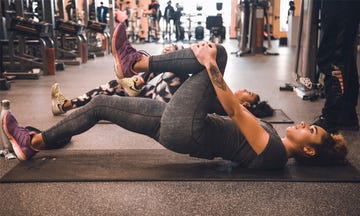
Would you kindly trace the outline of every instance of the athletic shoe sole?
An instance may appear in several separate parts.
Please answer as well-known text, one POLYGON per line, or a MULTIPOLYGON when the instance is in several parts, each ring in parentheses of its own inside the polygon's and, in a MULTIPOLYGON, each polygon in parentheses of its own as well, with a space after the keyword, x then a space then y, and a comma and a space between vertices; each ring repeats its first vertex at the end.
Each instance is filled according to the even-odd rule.
MULTIPOLYGON (((119 31, 115 31, 113 34, 112 39, 112 52, 115 59, 116 74, 122 77, 117 77, 120 78, 124 78, 124 73, 121 66, 121 61, 117 53, 116 47, 115 44, 117 36, 119 31)), ((120 26, 117 28, 121 28, 120 26)), ((123 24, 118 24, 121 25, 123 24)))
POLYGON ((9 140, 12 145, 14 152, 17 157, 20 161, 24 161, 28 159, 21 149, 20 145, 18 144, 16 140, 9 132, 6 125, 6 120, 8 115, 5 115, 3 118, 2 122, 3 126, 4 133, 5 133, 9 140))

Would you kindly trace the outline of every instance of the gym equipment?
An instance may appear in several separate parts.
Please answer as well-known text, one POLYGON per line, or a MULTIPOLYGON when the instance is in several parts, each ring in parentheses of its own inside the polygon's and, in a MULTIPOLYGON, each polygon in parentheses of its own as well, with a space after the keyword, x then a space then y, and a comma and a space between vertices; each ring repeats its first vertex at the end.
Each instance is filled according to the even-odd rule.
POLYGON ((272 47, 271 42, 270 29, 270 25, 268 16, 268 12, 270 1, 268 0, 241 0, 238 6, 240 11, 237 15, 238 24, 237 28, 238 32, 238 44, 239 50, 231 53, 239 57, 247 55, 263 54, 266 55, 278 55, 278 53, 273 53, 269 51, 272 47), (264 47, 264 26, 266 26, 267 37, 268 47, 264 47))
POLYGON ((93 14, 95 15, 85 18, 88 20, 86 24, 86 36, 88 40, 87 46, 88 52, 89 57, 92 58, 106 55, 111 53, 111 44, 110 39, 111 37, 109 33, 109 26, 106 22, 106 17, 103 17, 104 13, 108 14, 109 8, 102 5, 95 10, 97 4, 96 0, 89 6, 85 6, 85 14, 93 14), (102 8, 107 8, 103 12, 102 8), (91 13, 87 13, 90 9, 91 13), (98 14, 101 13, 103 14, 98 14))
POLYGON ((18 16, 11 19, 9 34, 9 41, 8 45, 9 51, 9 63, 5 63, 6 76, 15 76, 18 78, 39 78, 40 73, 34 71, 36 66, 44 71, 44 74, 53 75, 55 70, 55 63, 54 46, 53 42, 49 36, 49 30, 51 27, 48 23, 42 22, 34 22, 18 16), (20 73, 20 71, 31 71, 31 73, 20 73))
MULTIPOLYGON (((198 40, 203 40, 204 38, 204 26, 203 28, 202 23, 199 19, 197 22, 198 25, 195 28, 195 39, 198 40)), ((201 6, 203 5, 198 4, 196 8, 196 9, 198 12, 197 16, 200 17, 204 16, 203 15, 201 12, 203 7, 201 6)))
MULTIPOLYGON (((3 75, 4 71, 3 66, 3 52, 0 52, 0 90, 9 90, 11 88, 11 84, 8 80, 6 76, 3 75)), ((0 50, 4 50, 2 48, 3 39, 0 39, 0 50)))
POLYGON ((9 90, 11 88, 11 84, 7 79, 7 77, 4 77, 1 72, 0 81, 0 90, 9 90))
MULTIPOLYGON (((51 33, 52 25, 43 21, 35 21, 35 15, 30 6, 28 5, 34 3, 31 1, 26 4, 21 0, 17 0, 13 2, 1 2, 5 6, 6 26, 8 30, 8 40, 1 40, 2 64, 3 76, 9 77, 13 76, 17 78, 28 79, 39 79, 41 69, 46 75, 53 75, 55 72, 55 63, 54 44, 51 38, 51 33), (30 9, 31 10, 25 10, 23 9, 30 9)), ((44 11, 40 9, 39 11, 44 11)))
POLYGON ((186 21, 187 23, 187 27, 185 32, 185 27, 184 29, 185 33, 184 31, 185 34, 186 31, 188 38, 188 41, 192 41, 191 40, 193 36, 192 30, 193 32, 192 25, 193 21, 192 19, 197 15, 193 14, 184 14, 183 17, 186 21))
POLYGON ((66 21, 62 19, 56 19, 56 27, 55 29, 57 33, 56 50, 56 57, 60 60, 69 65, 80 65, 81 62, 86 64, 87 60, 86 38, 83 33, 85 26, 72 21, 66 21))
POLYGON ((222 10, 222 3, 218 3, 220 2, 216 3, 216 8, 219 12, 216 16, 208 16, 206 19, 206 29, 210 30, 210 41, 214 42, 215 43, 222 43, 222 42, 225 38, 226 30, 223 24, 222 16, 220 12, 222 10))
POLYGON ((206 19, 206 29, 210 30, 210 41, 211 41, 215 43, 222 43, 222 42, 224 38, 224 29, 223 23, 222 16, 208 16, 206 19))
POLYGON ((276 170, 270 170, 248 169, 237 167, 236 163, 222 160, 209 160, 199 159, 176 153, 162 149, 127 149, 125 150, 77 150, 73 151, 65 150, 51 150, 40 152, 31 160, 24 163, 20 163, 5 174, 0 180, 1 183, 38 182, 75 182, 84 181, 88 182, 93 181, 245 181, 300 182, 360 182, 360 173, 358 169, 352 165, 342 166, 331 166, 324 168, 324 166, 297 166, 294 161, 289 161, 284 169, 276 170))
POLYGON ((0 39, 2 40, 7 39, 7 32, 6 25, 5 12, 5 8, 3 8, 4 4, 4 2, 2 1, 0 1, 0 39))
POLYGON ((66 13, 66 17, 68 18, 63 17, 67 20, 75 21, 79 20, 77 18, 77 1, 75 0, 67 0, 65 8, 66 13))
POLYGON ((315 100, 322 95, 322 85, 318 83, 316 60, 317 50, 318 46, 319 24, 320 23, 319 18, 320 2, 313 0, 302 0, 300 7, 300 18, 299 33, 298 37, 295 67, 296 82, 300 85, 295 88, 297 95, 301 98, 305 100, 315 100))
POLYGON ((4 69, 3 66, 3 59, 2 44, 7 41, 7 37, 6 20, 4 16, 4 13, 5 9, 3 8, 4 2, 0 1, 0 52, 0 90, 8 90, 11 88, 11 84, 10 83, 7 79, 7 77, 3 76, 4 69))
POLYGON ((198 40, 203 40, 204 38, 204 27, 202 26, 200 20, 197 24, 199 25, 197 27, 196 25, 195 32, 195 39, 198 40))
POLYGON ((110 35, 107 31, 108 26, 106 23, 102 23, 90 20, 89 20, 87 25, 86 28, 86 33, 88 40, 88 48, 89 56, 93 56, 94 55, 98 57, 99 56, 103 56, 106 54, 110 54, 111 50, 110 43, 110 35), (98 35, 100 34, 102 39, 100 39, 100 46, 97 44, 99 44, 98 35))
POLYGON ((56 37, 55 41, 56 49, 56 59, 63 62, 67 65, 79 65, 82 63, 86 63, 88 58, 87 47, 87 39, 84 33, 85 25, 80 24, 78 23, 77 8, 77 1, 58 0, 57 5, 58 15, 55 20, 55 33, 56 37))

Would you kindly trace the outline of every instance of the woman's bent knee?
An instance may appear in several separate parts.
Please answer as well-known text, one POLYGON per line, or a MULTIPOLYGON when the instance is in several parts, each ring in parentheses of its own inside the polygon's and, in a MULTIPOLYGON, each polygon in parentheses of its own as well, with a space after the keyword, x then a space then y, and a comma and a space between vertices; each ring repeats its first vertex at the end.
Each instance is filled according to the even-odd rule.
POLYGON ((227 54, 226 50, 222 45, 216 44, 217 49, 217 53, 216 60, 221 73, 224 74, 225 69, 227 61, 227 54))
POLYGON ((95 107, 100 105, 104 105, 105 103, 109 98, 109 96, 103 95, 99 95, 95 96, 89 103, 89 106, 95 107))
POLYGON ((218 44, 216 44, 217 51, 217 55, 222 57, 227 58, 227 54, 226 50, 222 45, 218 44))

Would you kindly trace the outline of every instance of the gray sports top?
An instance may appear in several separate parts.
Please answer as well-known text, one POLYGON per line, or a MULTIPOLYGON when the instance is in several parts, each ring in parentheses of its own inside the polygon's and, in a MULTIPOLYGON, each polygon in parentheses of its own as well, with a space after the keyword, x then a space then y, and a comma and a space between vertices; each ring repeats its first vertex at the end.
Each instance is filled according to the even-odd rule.
POLYGON ((264 129, 268 132, 270 136, 269 141, 264 151, 258 156, 233 121, 229 117, 219 116, 215 114, 209 114, 206 119, 210 125, 208 129, 208 138, 206 144, 206 149, 208 149, 210 158, 218 157, 238 163, 241 167, 261 169, 279 169, 284 167, 288 160, 286 150, 278 134, 271 124, 260 120, 260 123, 264 129))

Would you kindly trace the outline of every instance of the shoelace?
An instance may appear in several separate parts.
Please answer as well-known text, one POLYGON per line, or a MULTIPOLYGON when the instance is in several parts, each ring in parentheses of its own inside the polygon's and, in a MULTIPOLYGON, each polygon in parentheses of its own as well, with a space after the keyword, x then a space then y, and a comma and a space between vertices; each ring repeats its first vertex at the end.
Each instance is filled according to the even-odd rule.
POLYGON ((145 56, 150 56, 152 55, 147 52, 148 51, 142 50, 137 50, 145 56))

